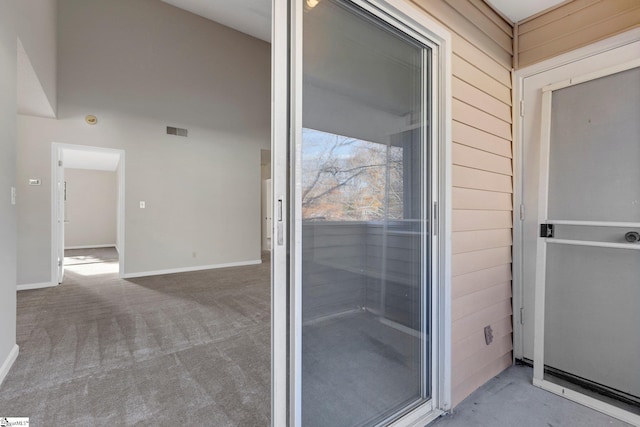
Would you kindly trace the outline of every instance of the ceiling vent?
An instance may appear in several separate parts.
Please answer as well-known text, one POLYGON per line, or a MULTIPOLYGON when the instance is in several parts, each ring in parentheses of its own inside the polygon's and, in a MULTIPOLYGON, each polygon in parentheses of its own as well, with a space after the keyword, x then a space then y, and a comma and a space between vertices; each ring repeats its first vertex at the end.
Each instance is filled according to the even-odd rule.
POLYGON ((167 126, 167 134, 170 135, 174 135, 178 136, 187 137, 188 135, 188 130, 183 128, 179 128, 167 126))

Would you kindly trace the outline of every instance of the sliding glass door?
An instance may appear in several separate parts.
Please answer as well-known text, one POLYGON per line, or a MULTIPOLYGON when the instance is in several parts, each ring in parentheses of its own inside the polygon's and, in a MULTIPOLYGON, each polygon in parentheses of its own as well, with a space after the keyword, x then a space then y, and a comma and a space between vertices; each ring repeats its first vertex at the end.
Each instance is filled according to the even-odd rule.
POLYGON ((302 425, 311 427, 375 425, 400 411, 429 399, 429 334, 428 269, 429 227, 427 207, 429 203, 428 151, 429 143, 426 116, 428 105, 429 48, 349 2, 325 0, 303 11, 303 66, 301 164, 302 282, 302 366, 302 425))
MULTIPOLYGON (((287 326, 287 387, 274 397, 274 403, 286 395, 288 414, 279 419, 293 426, 373 426, 390 424, 410 414, 433 412, 435 352, 434 302, 437 261, 438 148, 434 117, 437 86, 434 71, 438 46, 379 2, 344 0, 291 0, 286 6, 289 32, 275 30, 274 36, 288 37, 287 71, 287 126, 275 130, 274 138, 286 136, 287 185, 276 191, 276 233, 275 262, 286 260, 287 287, 274 290, 287 299, 287 317, 274 312, 287 326)), ((286 358, 280 353, 281 359, 274 359, 274 381, 278 377, 278 364, 286 358)), ((285 13, 285 5, 274 12, 285 13)))

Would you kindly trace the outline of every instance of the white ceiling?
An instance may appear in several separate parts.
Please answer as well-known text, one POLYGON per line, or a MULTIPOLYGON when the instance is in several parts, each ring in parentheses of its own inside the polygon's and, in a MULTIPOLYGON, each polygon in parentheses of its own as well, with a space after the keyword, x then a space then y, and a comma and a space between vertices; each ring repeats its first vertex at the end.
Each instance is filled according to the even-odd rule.
POLYGON ((271 35, 271 0, 161 0, 164 2, 217 22, 265 41, 270 41, 271 35))
POLYGON ((564 2, 564 0, 487 0, 493 7, 501 12, 513 22, 516 23, 551 7, 564 2))
POLYGON ((63 148, 63 153, 64 167, 72 169, 83 169, 107 171, 116 171, 120 160, 120 154, 109 152, 82 150, 71 149, 63 148))
MULTIPOLYGON (((269 42, 271 37, 271 0, 161 0, 164 2, 214 21, 242 32, 269 42)), ((487 0, 490 4, 514 22, 518 22, 551 7, 563 2, 565 0, 487 0)))

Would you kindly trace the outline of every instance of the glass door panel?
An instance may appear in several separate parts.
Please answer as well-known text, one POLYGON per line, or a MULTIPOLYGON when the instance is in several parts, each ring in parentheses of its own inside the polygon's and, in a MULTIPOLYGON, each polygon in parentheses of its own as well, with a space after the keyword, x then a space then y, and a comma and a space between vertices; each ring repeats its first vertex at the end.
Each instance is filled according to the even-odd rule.
POLYGON ((429 205, 429 144, 426 118, 428 111, 429 48, 348 1, 324 0, 320 2, 307 2, 303 17, 303 74, 301 164, 302 270, 301 424, 305 426, 354 426, 375 425, 430 399, 429 282, 429 205))

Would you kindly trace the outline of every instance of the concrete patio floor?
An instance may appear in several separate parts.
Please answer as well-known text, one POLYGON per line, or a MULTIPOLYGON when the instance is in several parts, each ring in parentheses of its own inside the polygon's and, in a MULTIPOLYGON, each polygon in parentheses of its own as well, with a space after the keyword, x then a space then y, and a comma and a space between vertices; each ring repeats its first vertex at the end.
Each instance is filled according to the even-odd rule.
POLYGON ((440 418, 431 425, 437 427, 512 427, 580 427, 629 426, 631 425, 531 385, 533 370, 526 366, 512 366, 476 391, 455 408, 452 414, 440 418))

